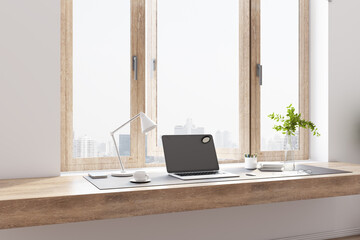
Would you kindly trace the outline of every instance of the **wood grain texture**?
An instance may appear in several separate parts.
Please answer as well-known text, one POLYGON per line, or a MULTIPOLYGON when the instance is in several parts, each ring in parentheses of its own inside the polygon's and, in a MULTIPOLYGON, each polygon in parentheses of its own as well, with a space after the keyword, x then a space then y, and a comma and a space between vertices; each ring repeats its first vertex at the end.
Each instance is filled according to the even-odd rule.
POLYGON ((72 132, 73 116, 72 106, 73 98, 73 52, 73 31, 72 20, 73 4, 72 0, 61 0, 61 69, 61 171, 68 171, 68 167, 69 161, 72 157, 72 148, 73 130, 72 132))
MULTIPOLYGON (((146 35, 145 30, 146 14, 145 16, 146 9, 145 0, 131 0, 131 56, 137 56, 138 68, 137 80, 135 80, 134 71, 131 71, 131 102, 130 100, 131 108, 131 116, 134 116, 140 112, 145 112, 145 105, 146 101, 145 97, 146 65, 146 35)), ((129 162, 134 164, 138 167, 145 167, 145 136, 141 130, 141 122, 139 118, 132 122, 130 131, 131 137, 131 141, 130 148, 132 157, 129 162)))
POLYGON ((136 216, 207 209, 300 200, 360 194, 360 165, 340 163, 317 163, 312 166, 329 167, 342 170, 353 171, 353 173, 317 176, 249 180, 222 182, 146 187, 131 189, 99 190, 80 176, 66 176, 51 178, 0 180, 0 229, 42 225, 136 216))
POLYGON ((356 236, 353 236, 340 238, 332 239, 333 240, 360 240, 360 235, 356 236))
MULTIPOLYGON (((250 107, 251 115, 250 121, 251 137, 250 141, 251 153, 258 153, 258 159, 263 161, 260 151, 260 95, 260 89, 259 80, 256 73, 256 65, 260 63, 261 60, 260 51, 260 0, 251 0, 250 12, 251 18, 250 16, 251 21, 250 34, 251 44, 250 49, 251 53, 250 54, 251 58, 250 69, 251 84, 250 91, 250 107)), ((269 158, 265 160, 270 160, 269 158)))
MULTIPOLYGON (((299 23, 299 59, 300 57, 299 66, 299 110, 303 118, 309 120, 310 115, 309 114, 309 0, 299 0, 299 7, 300 11, 299 16, 300 16, 299 23)), ((302 128, 300 128, 300 132, 299 139, 300 137, 299 146, 300 150, 297 159, 309 159, 309 131, 302 128)))
MULTIPOLYGON (((74 171, 94 170, 105 169, 120 169, 120 165, 117 157, 98 157, 94 158, 73 158, 68 161, 68 165, 67 166, 69 170, 74 171)), ((137 168, 138 166, 137 162, 132 159, 134 157, 130 156, 121 156, 121 158, 126 169, 127 168, 137 168)))
POLYGON ((244 153, 250 153, 251 149, 250 148, 250 0, 240 0, 239 3, 239 69, 239 155, 234 159, 239 159, 244 160, 244 153))
MULTIPOLYGON (((157 91, 157 62, 157 4, 158 0, 148 0, 147 2, 148 6, 147 11, 147 40, 147 62, 148 66, 147 73, 147 110, 146 114, 156 123, 158 122, 158 117, 157 100, 158 96, 157 91), (153 65, 153 61, 155 61, 155 66, 153 65)), ((163 152, 158 149, 158 134, 157 130, 152 130, 147 135, 147 154, 150 156, 163 156, 163 152)))

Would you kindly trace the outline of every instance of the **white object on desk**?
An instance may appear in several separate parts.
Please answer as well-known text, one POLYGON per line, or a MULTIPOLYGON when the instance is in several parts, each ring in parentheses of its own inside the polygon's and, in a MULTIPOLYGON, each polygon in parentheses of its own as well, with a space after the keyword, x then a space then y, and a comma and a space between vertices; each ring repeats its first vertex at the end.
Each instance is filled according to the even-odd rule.
POLYGON ((112 173, 111 175, 115 177, 129 177, 133 175, 132 173, 126 172, 122 162, 120 156, 119 150, 115 139, 114 134, 123 127, 132 121, 139 117, 140 117, 142 133, 144 133, 144 134, 150 131, 156 127, 158 125, 154 122, 142 112, 140 112, 140 113, 136 115, 128 121, 110 133, 114 143, 119 162, 120 162, 121 170, 120 172, 112 173))
POLYGON ((257 168, 257 157, 245 157, 245 168, 249 170, 253 170, 257 168))
POLYGON ((88 173, 88 176, 93 179, 96 179, 107 178, 107 173, 88 173))
POLYGON ((134 172, 133 177, 135 177, 130 180, 130 181, 134 183, 146 183, 151 181, 151 180, 146 172, 147 171, 140 170, 138 171, 134 172))
POLYGON ((284 171, 284 164, 279 162, 261 162, 263 163, 259 163, 259 170, 264 171, 276 171, 280 172, 284 171))

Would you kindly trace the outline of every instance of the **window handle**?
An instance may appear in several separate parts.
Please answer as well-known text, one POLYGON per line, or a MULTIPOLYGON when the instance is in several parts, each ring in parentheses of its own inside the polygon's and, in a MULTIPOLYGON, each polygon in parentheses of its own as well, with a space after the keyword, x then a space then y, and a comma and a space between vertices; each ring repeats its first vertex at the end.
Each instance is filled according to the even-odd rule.
POLYGON ((138 76, 136 75, 138 75, 138 71, 136 70, 138 70, 137 61, 137 56, 133 56, 133 66, 134 76, 134 80, 137 80, 138 76))
POLYGON ((153 71, 156 71, 156 59, 153 59, 152 62, 153 71))
POLYGON ((262 83, 262 65, 261 64, 257 64, 256 69, 256 74, 259 78, 259 84, 261 87, 262 83))
POLYGON ((151 73, 151 77, 153 80, 154 76, 154 72, 156 71, 156 59, 154 59, 156 58, 152 59, 151 64, 151 71, 152 69, 151 73))

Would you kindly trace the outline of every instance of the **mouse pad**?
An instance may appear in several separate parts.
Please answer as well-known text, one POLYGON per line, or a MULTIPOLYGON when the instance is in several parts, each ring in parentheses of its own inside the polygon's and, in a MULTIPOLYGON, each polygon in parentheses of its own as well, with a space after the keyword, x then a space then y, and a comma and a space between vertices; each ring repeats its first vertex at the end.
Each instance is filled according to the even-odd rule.
POLYGON ((167 174, 166 170, 152 171, 148 171, 148 174, 152 181, 148 183, 131 183, 130 180, 133 177, 112 177, 110 174, 107 178, 101 179, 93 179, 87 176, 83 177, 100 190, 118 189, 125 188, 145 187, 182 184, 187 184, 202 183, 213 182, 234 181, 256 179, 266 179, 271 178, 292 177, 303 176, 322 175, 331 174, 348 173, 352 172, 333 169, 318 167, 311 166, 299 164, 300 165, 296 165, 296 171, 272 172, 263 172, 259 170, 247 170, 242 167, 230 167, 222 166, 221 169, 222 170, 239 175, 239 177, 229 178, 204 179, 198 180, 183 180, 172 177, 167 174), (256 176, 246 176, 246 173, 251 173, 256 176))

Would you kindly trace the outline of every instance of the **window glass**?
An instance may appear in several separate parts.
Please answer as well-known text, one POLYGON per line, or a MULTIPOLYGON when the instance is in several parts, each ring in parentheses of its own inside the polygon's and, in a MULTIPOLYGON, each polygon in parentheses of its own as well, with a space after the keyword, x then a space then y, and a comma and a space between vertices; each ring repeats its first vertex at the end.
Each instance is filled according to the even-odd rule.
MULTIPOLYGON (((272 128, 275 122, 267 117, 272 112, 286 114, 286 107, 291 104, 295 107, 298 112, 299 108, 299 14, 299 0, 261 0, 261 63, 263 66, 263 82, 261 88, 261 151, 275 151, 284 149, 285 138, 283 134, 277 132, 272 128)), ((299 136, 298 130, 294 139, 296 142, 296 148, 298 148, 299 136)))
MULTIPOLYGON (((239 15, 239 0, 228 0, 224 1, 214 0, 186 0, 182 1, 174 0, 158 0, 158 80, 158 143, 161 148, 161 136, 165 134, 213 134, 216 148, 238 148, 239 144, 239 15)), ((217 152, 220 159, 221 153, 217 152)))
MULTIPOLYGON (((130 0, 73 0, 73 128, 74 132, 73 157, 81 158, 115 156, 116 152, 109 133, 130 117, 130 0)), ((130 155, 130 144, 129 125, 115 137, 120 141, 120 155, 130 155)))

